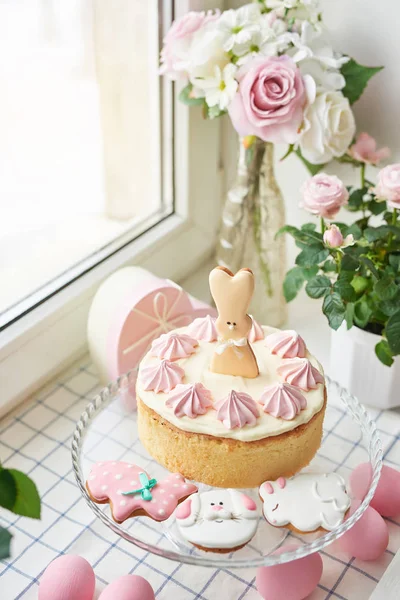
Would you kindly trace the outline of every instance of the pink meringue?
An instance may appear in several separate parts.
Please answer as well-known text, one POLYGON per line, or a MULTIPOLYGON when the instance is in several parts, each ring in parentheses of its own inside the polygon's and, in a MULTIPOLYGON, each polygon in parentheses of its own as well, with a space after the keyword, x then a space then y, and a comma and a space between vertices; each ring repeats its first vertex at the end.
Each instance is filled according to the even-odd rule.
POLYGON ((181 382, 185 374, 184 370, 177 364, 166 359, 162 359, 161 362, 144 367, 140 372, 140 379, 143 384, 144 390, 148 391, 163 392, 169 392, 181 382))
POLYGON ((196 383, 194 384, 181 384, 177 385, 174 391, 169 397, 166 402, 167 407, 174 408, 174 415, 180 418, 187 416, 193 418, 206 413, 208 408, 212 405, 211 392, 200 383, 196 383))
POLYGON ((197 318, 189 325, 188 330, 189 335, 198 340, 209 342, 217 341, 218 336, 215 324, 216 319, 208 315, 203 318, 197 318))
POLYGON ((186 358, 195 352, 195 348, 198 344, 197 340, 185 334, 173 333, 167 333, 160 336, 160 337, 153 341, 151 348, 151 355, 162 359, 165 358, 171 360, 175 360, 183 358, 186 358))
POLYGON ((295 358, 284 360, 282 363, 277 369, 277 373, 283 377, 285 381, 292 385, 300 388, 305 391, 317 388, 318 383, 324 383, 324 378, 320 372, 313 366, 307 358, 295 358))
POLYGON ((217 411, 217 419, 221 421, 227 429, 240 428, 247 424, 252 426, 256 424, 257 419, 259 416, 259 411, 256 403, 251 396, 243 392, 237 392, 233 390, 228 394, 228 396, 215 403, 214 407, 217 411))
POLYGON ((252 325, 250 331, 248 335, 248 341, 251 343, 264 339, 264 332, 262 328, 258 323, 252 316, 252 325))
POLYGON ((279 382, 265 388, 261 396, 259 403, 263 405, 263 411, 277 418, 281 418, 285 420, 293 420, 299 412, 307 407, 307 401, 299 389, 287 383, 279 382))
POLYGON ((297 357, 304 358, 306 355, 306 346, 304 341, 300 335, 294 330, 286 330, 282 331, 278 331, 267 336, 266 340, 266 344, 270 349, 272 353, 284 358, 293 358, 297 357))

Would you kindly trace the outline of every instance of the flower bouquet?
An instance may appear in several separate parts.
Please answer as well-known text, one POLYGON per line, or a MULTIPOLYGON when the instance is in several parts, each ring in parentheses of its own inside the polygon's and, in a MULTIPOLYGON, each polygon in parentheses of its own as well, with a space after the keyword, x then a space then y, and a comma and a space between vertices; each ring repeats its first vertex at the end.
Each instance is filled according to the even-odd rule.
POLYGON ((180 100, 191 106, 200 106, 205 118, 214 119, 227 113, 241 140, 236 185, 229 191, 222 217, 218 254, 219 263, 235 271, 242 266, 251 266, 264 282, 264 288, 252 308, 255 316, 271 324, 278 324, 282 319, 282 301, 281 294, 285 257, 283 240, 275 241, 275 233, 285 221, 282 197, 274 177, 272 149, 274 143, 286 143, 288 147, 285 157, 294 152, 314 175, 331 159, 339 159, 345 155, 355 135, 356 127, 351 105, 360 97, 368 81, 381 67, 363 67, 332 48, 322 21, 318 0, 259 0, 235 10, 208 12, 190 12, 174 22, 165 38, 161 56, 161 73, 181 83, 180 100))
POLYGON ((284 283, 284 293, 287 301, 292 300, 304 285, 306 293, 312 298, 323 298, 322 311, 326 316, 332 329, 336 330, 345 322, 348 329, 354 326, 382 337, 375 346, 376 355, 384 365, 392 366, 395 356, 400 354, 400 221, 399 217, 400 201, 400 164, 390 165, 379 171, 377 185, 367 179, 365 175, 366 164, 376 164, 390 154, 387 148, 376 150, 376 143, 368 134, 362 133, 348 151, 345 159, 360 170, 360 187, 346 187, 338 177, 319 173, 304 183, 302 190, 302 207, 320 218, 320 229, 313 223, 307 223, 300 228, 285 226, 278 233, 287 232, 293 236, 300 251, 296 259, 296 266, 288 271, 284 283), (335 219, 342 206, 355 213, 357 219, 350 226, 335 219))

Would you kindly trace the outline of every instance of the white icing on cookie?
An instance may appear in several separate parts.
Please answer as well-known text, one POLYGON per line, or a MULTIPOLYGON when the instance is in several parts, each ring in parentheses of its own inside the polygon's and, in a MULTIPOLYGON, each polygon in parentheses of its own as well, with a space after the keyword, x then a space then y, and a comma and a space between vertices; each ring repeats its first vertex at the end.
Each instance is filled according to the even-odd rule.
MULTIPOLYGON (((324 402, 324 385, 320 384, 314 389, 307 392, 302 392, 307 402, 307 407, 303 410, 290 421, 274 417, 269 414, 262 412, 254 426, 246 425, 240 428, 228 429, 216 417, 217 411, 209 409, 205 415, 200 415, 193 419, 186 416, 179 418, 174 413, 174 409, 166 405, 169 393, 146 391, 139 375, 137 386, 137 394, 141 401, 179 429, 190 432, 235 439, 243 441, 252 441, 284 433, 296 428, 300 425, 309 422, 315 414, 321 410, 324 402)), ((249 379, 228 375, 223 375, 210 372, 209 367, 217 342, 208 342, 200 341, 195 353, 188 358, 174 361, 185 370, 184 384, 202 383, 210 392, 215 403, 227 396, 231 390, 248 394, 258 403, 265 388, 284 380, 277 373, 277 369, 285 359, 271 353, 265 344, 265 340, 261 339, 252 343, 252 348, 255 354, 260 373, 255 379, 249 379)), ((150 365, 160 361, 148 353, 141 362, 140 371, 150 365)), ((322 367, 314 357, 307 352, 306 356, 314 367, 323 373, 322 367)), ((263 327, 263 331, 266 336, 279 330, 269 327, 263 327)), ((188 328, 184 327, 175 331, 186 333, 188 328)))
POLYGON ((259 492, 263 502, 263 512, 267 521, 274 526, 284 526, 290 524, 301 532, 311 532, 321 527, 326 530, 330 531, 337 527, 342 522, 351 502, 350 498, 346 492, 345 483, 342 477, 336 473, 325 474, 313 473, 301 473, 290 479, 279 478, 275 483, 271 481, 263 483, 260 487, 259 492))
POLYGON ((243 493, 233 489, 215 489, 210 491, 193 495, 181 504, 175 512, 176 519, 180 533, 188 541, 196 545, 209 549, 231 549, 248 543, 256 532, 259 515, 259 511, 254 500, 243 493))

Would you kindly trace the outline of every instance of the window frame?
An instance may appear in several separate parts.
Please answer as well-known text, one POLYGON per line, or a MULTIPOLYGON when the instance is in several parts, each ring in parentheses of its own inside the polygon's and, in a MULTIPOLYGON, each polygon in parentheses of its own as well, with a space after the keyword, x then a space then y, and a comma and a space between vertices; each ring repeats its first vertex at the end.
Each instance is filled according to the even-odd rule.
MULTIPOLYGON (((44 301, 5 328, 0 334, 0 416, 22 400, 69 364, 87 352, 86 325, 91 302, 101 282, 115 270, 130 265, 139 265, 162 277, 180 281, 194 271, 205 261, 211 257, 214 250, 219 220, 222 166, 220 150, 221 142, 220 136, 221 130, 220 120, 210 121, 203 120, 200 109, 187 107, 178 101, 179 85, 174 85, 174 186, 175 192, 173 213, 157 223, 147 231, 92 267, 44 301)), ((178 17, 190 10, 208 10, 224 3, 208 0, 174 0, 174 18, 178 17)))

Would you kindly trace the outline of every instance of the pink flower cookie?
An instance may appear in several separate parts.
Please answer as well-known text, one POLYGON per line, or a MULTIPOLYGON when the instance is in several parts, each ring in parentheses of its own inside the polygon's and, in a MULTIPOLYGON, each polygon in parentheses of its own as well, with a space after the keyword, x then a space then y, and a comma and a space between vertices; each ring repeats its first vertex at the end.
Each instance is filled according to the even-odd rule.
POLYGON ((86 482, 86 487, 92 501, 99 504, 110 503, 113 519, 120 524, 128 518, 136 516, 147 516, 157 521, 163 521, 169 518, 175 510, 178 504, 197 491, 197 486, 187 482, 181 474, 171 474, 161 481, 150 478, 144 469, 134 464, 118 461, 97 462, 93 467, 86 482))

